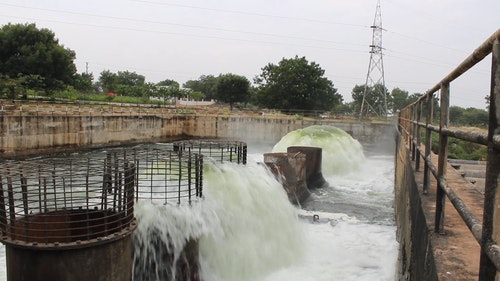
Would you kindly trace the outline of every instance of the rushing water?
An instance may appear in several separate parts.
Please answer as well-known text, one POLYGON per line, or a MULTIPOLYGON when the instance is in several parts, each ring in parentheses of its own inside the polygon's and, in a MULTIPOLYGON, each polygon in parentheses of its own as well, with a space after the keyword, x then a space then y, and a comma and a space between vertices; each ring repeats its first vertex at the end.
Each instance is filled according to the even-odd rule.
MULTIPOLYGON (((303 280, 320 281, 377 280, 384 281, 395 280, 397 252, 393 208, 394 161, 392 153, 374 153, 377 151, 364 151, 361 145, 342 130, 323 126, 315 126, 292 132, 275 145, 256 147, 249 145, 248 165, 208 163, 204 169, 204 198, 189 206, 152 205, 140 201, 135 208, 139 226, 135 233, 135 240, 143 243, 140 247, 136 244, 136 259, 134 266, 141 266, 142 257, 155 258, 155 244, 148 240, 152 230, 175 253, 174 260, 190 237, 199 238, 201 275, 203 281, 285 281, 303 280), (290 204, 282 187, 260 162, 263 162, 263 153, 283 150, 292 145, 318 146, 323 148, 323 175, 329 183, 329 187, 313 190, 311 198, 300 207, 290 204)), ((5 281, 5 256, 4 247, 0 248, 0 279, 5 281)), ((161 273, 152 273, 149 278, 161 277, 161 273)))
POLYGON ((291 132, 272 148, 274 152, 285 151, 286 147, 294 145, 323 147, 323 175, 329 183, 328 187, 314 190, 310 199, 301 206, 305 210, 299 211, 303 218, 299 223, 305 231, 305 249, 297 263, 292 263, 271 273, 263 281, 302 280, 320 281, 325 280, 378 280, 383 281, 396 280, 397 244, 395 237, 394 212, 393 208, 394 162, 393 151, 381 151, 375 147, 370 151, 363 151, 361 145, 342 130, 326 126, 313 126, 304 129, 291 132), (320 218, 315 221, 311 217, 315 214, 320 218))

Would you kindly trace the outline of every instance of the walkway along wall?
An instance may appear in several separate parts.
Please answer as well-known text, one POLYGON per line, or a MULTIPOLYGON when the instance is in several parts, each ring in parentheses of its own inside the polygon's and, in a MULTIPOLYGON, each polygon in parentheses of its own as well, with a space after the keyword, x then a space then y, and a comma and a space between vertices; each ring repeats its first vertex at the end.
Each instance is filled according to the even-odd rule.
POLYGON ((11 157, 66 151, 149 142, 167 141, 191 137, 216 138, 231 138, 243 140, 250 142, 276 142, 287 133, 291 131, 313 125, 328 124, 342 129, 349 133, 355 138, 363 142, 375 142, 384 143, 380 139, 392 138, 393 125, 384 124, 360 123, 318 120, 305 120, 252 117, 235 117, 191 115, 160 116, 152 115, 132 116, 83 116, 61 115, 0 115, 0 156, 11 157))

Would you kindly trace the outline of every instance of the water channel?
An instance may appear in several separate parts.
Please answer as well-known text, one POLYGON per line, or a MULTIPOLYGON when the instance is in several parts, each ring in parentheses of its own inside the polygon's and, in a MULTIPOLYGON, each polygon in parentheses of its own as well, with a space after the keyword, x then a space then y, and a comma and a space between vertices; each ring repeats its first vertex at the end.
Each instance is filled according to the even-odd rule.
MULTIPOLYGON (((369 280, 392 281, 396 278, 397 247, 393 205, 394 167, 394 152, 376 147, 364 147, 341 130, 323 127, 315 127, 290 133, 278 143, 248 145, 249 151, 247 165, 211 163, 207 162, 204 169, 204 198, 192 205, 155 207, 150 204, 139 202, 135 208, 139 223, 135 239, 148 239, 146 234, 141 236, 141 226, 155 225, 158 229, 165 229, 165 235, 172 238, 174 247, 182 248, 186 237, 199 237, 201 274, 203 281, 295 281, 369 280), (284 151, 290 145, 303 145, 323 147, 323 175, 330 186, 313 190, 310 198, 300 206, 291 204, 280 184, 262 163, 263 153, 284 151)), ((3 245, 0 249, 0 280, 6 280, 5 251, 3 245)))

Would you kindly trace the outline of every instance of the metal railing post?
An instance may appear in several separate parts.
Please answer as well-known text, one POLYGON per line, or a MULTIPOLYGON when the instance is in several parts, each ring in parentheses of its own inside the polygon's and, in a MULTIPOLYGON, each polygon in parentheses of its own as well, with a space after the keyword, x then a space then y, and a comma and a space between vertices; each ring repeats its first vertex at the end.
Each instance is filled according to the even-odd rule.
MULTIPOLYGON (((449 90, 450 86, 449 83, 442 83, 440 91, 440 114, 439 137, 438 171, 438 178, 444 178, 446 175, 446 170, 448 150, 447 148, 448 142, 448 136, 441 132, 448 127, 449 99, 449 90)), ((440 187, 438 179, 438 183, 436 189, 436 203, 435 226, 435 232, 439 233, 444 234, 444 219, 446 196, 444 190, 440 187)))
MULTIPOLYGON (((412 161, 415 161, 417 153, 416 140, 416 134, 418 125, 416 122, 412 122, 411 133, 411 141, 412 161)), ((417 116, 418 112, 417 107, 416 105, 412 106, 411 107, 411 111, 412 117, 411 115, 411 120, 414 121, 418 119, 417 116)))
MULTIPOLYGON (((433 116, 433 95, 428 95, 427 98, 427 108, 426 128, 425 151, 425 159, 430 159, 431 153, 431 135, 432 131, 430 127, 428 126, 432 124, 433 116)), ((430 170, 426 160, 425 162, 424 160, 424 168, 423 189, 423 193, 427 195, 428 191, 430 183, 430 170)))
POLYGON ((422 103, 418 103, 416 106, 417 110, 417 115, 416 138, 416 151, 415 168, 417 172, 420 171, 420 152, 419 148, 421 143, 421 128, 419 124, 420 124, 422 116, 422 103))
POLYGON ((500 175, 500 149, 496 148, 493 141, 494 137, 499 135, 498 129, 500 128, 500 107, 498 103, 500 102, 500 44, 499 39, 495 39, 492 49, 492 61, 491 82, 489 112, 488 145, 486 176, 484 199, 483 225, 482 229, 481 252, 479 278, 480 281, 495 280, 497 274, 497 270, 488 253, 488 245, 492 241, 499 242, 500 236, 500 214, 496 214, 498 211, 498 204, 500 204, 500 191, 498 179, 500 175))

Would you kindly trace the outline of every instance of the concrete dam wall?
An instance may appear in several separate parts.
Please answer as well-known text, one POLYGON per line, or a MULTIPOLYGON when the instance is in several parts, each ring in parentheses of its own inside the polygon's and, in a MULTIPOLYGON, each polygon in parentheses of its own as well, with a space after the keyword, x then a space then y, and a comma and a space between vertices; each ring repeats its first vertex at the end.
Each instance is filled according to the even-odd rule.
POLYGON ((0 115, 0 155, 11 157, 66 151, 150 142, 156 142, 187 138, 223 138, 243 140, 249 143, 257 142, 275 142, 290 131, 314 125, 330 125, 343 129, 361 142, 370 143, 383 143, 385 139, 390 139, 392 144, 394 128, 393 124, 358 123, 326 120, 308 120, 268 118, 263 117, 180 115, 167 117, 154 115, 136 116, 88 116, 54 115, 39 116, 33 115, 0 115))

